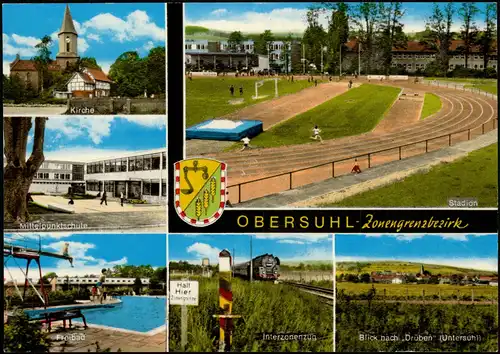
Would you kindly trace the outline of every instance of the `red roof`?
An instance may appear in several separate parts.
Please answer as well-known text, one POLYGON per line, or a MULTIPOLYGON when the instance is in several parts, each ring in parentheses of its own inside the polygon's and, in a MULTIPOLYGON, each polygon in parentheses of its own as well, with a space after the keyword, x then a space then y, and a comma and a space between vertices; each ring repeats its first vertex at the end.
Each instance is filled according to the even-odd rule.
POLYGON ((93 76, 95 80, 100 81, 109 82, 113 82, 107 76, 101 69, 89 68, 85 68, 85 70, 93 76))
MULTIPOLYGON (((37 71, 36 66, 36 64, 34 60, 18 60, 11 63, 11 71, 37 71)), ((48 66, 48 70, 51 71, 59 71, 61 70, 60 66, 54 63, 50 63, 48 66)))
POLYGON ((91 77, 88 74, 84 73, 78 73, 83 79, 85 82, 89 83, 93 83, 93 81, 91 77))
MULTIPOLYGON (((436 50, 422 44, 418 41, 408 41, 406 47, 407 48, 397 47, 393 47, 391 51, 416 52, 427 52, 429 53, 436 52, 436 50)), ((452 40, 450 44, 450 51, 457 51, 460 47, 464 45, 464 40, 452 40)), ((358 42, 356 38, 347 42, 346 45, 348 49, 353 51, 358 49, 358 42)), ((480 52, 480 46, 472 46, 471 51, 472 53, 476 52, 480 52)), ((492 48, 492 52, 496 52, 496 43, 493 43, 492 48)), ((363 45, 361 49, 363 51, 363 45)))

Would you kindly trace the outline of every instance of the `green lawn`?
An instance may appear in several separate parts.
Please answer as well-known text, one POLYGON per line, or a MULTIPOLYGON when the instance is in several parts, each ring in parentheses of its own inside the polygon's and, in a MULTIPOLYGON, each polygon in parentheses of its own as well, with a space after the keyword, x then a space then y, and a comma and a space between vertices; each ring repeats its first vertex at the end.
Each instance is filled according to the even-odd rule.
POLYGON ((358 194, 334 204, 322 204, 319 206, 328 207, 435 207, 447 206, 447 200, 451 197, 472 197, 477 198, 479 207, 497 207, 498 177, 498 160, 497 143, 473 152, 467 156, 451 163, 444 163, 434 167, 428 172, 413 175, 391 185, 358 194))
MULTIPOLYGON (((189 127, 209 119, 217 118, 239 110, 247 106, 270 99, 274 98, 274 81, 266 82, 263 86, 259 88, 259 96, 264 95, 268 97, 258 100, 251 99, 255 92, 255 82, 263 79, 261 78, 237 78, 233 77, 201 78, 194 77, 192 81, 186 79, 186 126, 189 127), (244 104, 232 105, 228 101, 238 98, 244 98, 244 104), (235 89, 235 94, 232 98, 229 91, 230 85, 234 85, 235 89), (239 90, 240 86, 243 87, 244 94, 240 97, 239 90)), ((315 83, 310 83, 305 80, 297 80, 293 82, 288 82, 285 78, 278 81, 278 91, 280 96, 297 92, 305 88, 313 86, 315 83)))
POLYGON ((442 105, 440 98, 436 95, 431 93, 426 93, 425 95, 423 108, 421 114, 421 119, 424 119, 436 113, 441 109, 442 105))
POLYGON ((497 85, 496 80, 494 83, 486 84, 467 85, 465 85, 466 88, 470 88, 473 87, 481 90, 487 92, 498 95, 497 94, 497 85))
POLYGON ((459 78, 438 78, 432 77, 434 78, 426 78, 425 80, 433 81, 435 80, 440 81, 444 81, 462 83, 470 83, 470 85, 465 85, 466 88, 471 88, 473 87, 493 94, 497 94, 497 79, 493 79, 459 78))
POLYGON ((362 86, 355 88, 320 105, 304 113, 298 115, 262 133, 253 139, 251 145, 258 147, 271 147, 307 143, 311 142, 312 130, 316 124, 321 130, 321 136, 324 140, 360 134, 370 131, 378 124, 397 97, 400 90, 394 87, 363 84, 362 86))

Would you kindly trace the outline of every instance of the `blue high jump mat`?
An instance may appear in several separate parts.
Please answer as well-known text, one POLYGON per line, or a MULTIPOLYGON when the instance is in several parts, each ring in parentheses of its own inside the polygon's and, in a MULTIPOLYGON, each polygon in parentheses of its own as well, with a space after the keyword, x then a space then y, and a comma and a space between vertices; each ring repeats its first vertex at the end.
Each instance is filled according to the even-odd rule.
POLYGON ((239 141, 245 137, 253 138, 263 131, 263 125, 262 121, 254 120, 238 120, 216 119, 212 119, 203 122, 191 127, 186 130, 186 139, 193 139, 215 140, 230 141, 239 141))

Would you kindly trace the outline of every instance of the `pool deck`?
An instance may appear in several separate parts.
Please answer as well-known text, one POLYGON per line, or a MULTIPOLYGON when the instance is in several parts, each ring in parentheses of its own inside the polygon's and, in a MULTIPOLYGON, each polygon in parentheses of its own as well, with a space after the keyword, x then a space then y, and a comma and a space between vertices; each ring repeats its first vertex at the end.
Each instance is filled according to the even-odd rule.
POLYGON ((50 337, 53 341, 50 352, 96 352, 96 341, 102 351, 109 348, 111 352, 116 352, 120 349, 123 352, 166 352, 166 328, 164 325, 165 330, 159 331, 152 335, 126 332, 118 329, 115 330, 91 325, 85 330, 82 324, 75 322, 72 329, 62 329, 62 321, 54 324, 53 331, 50 333, 50 337))

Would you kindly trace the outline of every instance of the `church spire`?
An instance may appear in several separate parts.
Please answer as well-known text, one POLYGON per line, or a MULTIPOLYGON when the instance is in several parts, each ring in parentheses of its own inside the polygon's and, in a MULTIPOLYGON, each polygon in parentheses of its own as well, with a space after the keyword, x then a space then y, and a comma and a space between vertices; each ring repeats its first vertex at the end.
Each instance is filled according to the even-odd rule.
POLYGON ((62 24, 61 28, 60 33, 72 33, 76 35, 77 35, 76 29, 75 29, 72 17, 70 12, 69 5, 66 5, 66 7, 62 24))

